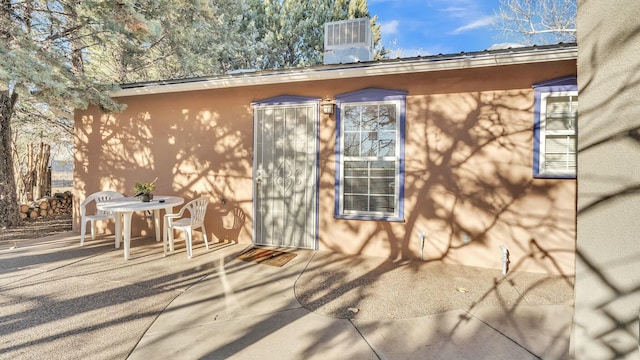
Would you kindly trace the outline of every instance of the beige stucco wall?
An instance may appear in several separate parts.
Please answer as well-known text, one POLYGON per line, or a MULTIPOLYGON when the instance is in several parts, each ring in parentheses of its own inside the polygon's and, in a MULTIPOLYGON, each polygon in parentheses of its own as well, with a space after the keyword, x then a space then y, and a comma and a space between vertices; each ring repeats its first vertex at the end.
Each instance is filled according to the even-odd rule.
MULTIPOLYGON (((80 201, 86 193, 108 188, 128 193, 135 180, 151 180, 158 175, 158 193, 191 197, 205 193, 212 199, 206 226, 214 238, 251 242, 253 122, 251 102, 285 94, 322 98, 373 87, 408 91, 406 133, 405 222, 385 222, 334 219, 335 149, 335 116, 320 115, 319 248, 357 254, 425 260, 501 269, 501 245, 508 246, 511 256, 511 269, 572 275, 574 268, 575 232, 575 180, 536 180, 532 178, 533 120, 533 83, 576 74, 575 60, 560 62, 362 78, 259 86, 120 98, 128 107, 123 113, 106 116, 94 109, 76 112, 76 196, 80 201), (231 212, 234 207, 240 207, 246 215, 246 222, 239 233, 230 230, 231 212), (423 249, 419 237, 422 231, 426 236, 423 249)), ((134 225, 136 230, 146 234, 148 226, 140 217, 134 225)))
POLYGON ((640 171, 640 24, 640 4, 635 0, 623 0, 612 3, 600 1, 579 1, 578 14, 579 124, 577 250, 574 327, 571 342, 573 356, 578 359, 640 359, 638 340, 640 304, 640 171))

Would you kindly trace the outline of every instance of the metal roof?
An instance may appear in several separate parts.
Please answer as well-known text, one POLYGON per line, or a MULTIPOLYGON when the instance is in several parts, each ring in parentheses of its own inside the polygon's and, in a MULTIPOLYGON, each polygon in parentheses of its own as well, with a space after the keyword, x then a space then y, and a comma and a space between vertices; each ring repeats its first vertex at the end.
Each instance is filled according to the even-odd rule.
POLYGON ((523 47, 452 54, 444 54, 407 58, 387 59, 377 61, 314 66, 310 67, 276 70, 244 71, 206 77, 122 84, 120 90, 112 94, 113 97, 137 96, 142 95, 226 88, 325 80, 425 72, 500 66, 554 61, 573 60, 577 59, 577 43, 562 44, 523 47))

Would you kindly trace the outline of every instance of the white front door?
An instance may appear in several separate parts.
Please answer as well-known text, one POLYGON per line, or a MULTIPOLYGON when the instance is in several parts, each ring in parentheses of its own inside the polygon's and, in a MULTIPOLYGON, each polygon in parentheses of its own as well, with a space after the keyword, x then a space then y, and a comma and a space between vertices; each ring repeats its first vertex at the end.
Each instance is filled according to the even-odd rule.
POLYGON ((317 151, 318 107, 316 103, 301 103, 281 105, 262 105, 254 109, 255 131, 254 162, 254 244, 316 249, 317 215, 317 151))

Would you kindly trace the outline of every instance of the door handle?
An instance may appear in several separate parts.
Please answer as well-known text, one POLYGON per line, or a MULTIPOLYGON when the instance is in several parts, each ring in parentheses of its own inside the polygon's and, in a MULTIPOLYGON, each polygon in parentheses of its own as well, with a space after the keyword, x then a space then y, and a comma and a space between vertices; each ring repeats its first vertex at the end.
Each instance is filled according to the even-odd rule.
POLYGON ((260 185, 261 184, 262 184, 264 180, 263 175, 263 174, 262 170, 258 170, 256 175, 255 180, 256 184, 260 185))

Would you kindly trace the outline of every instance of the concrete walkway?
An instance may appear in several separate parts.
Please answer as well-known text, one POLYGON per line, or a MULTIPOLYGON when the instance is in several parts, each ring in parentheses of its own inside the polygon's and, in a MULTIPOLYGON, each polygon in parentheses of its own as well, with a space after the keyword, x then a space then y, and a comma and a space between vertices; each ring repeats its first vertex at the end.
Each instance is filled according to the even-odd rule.
POLYGON ((250 245, 218 243, 208 250, 197 240, 193 259, 187 260, 183 245, 177 242, 176 252, 163 259, 161 245, 148 237, 132 240, 131 260, 124 262, 122 249, 114 250, 112 237, 89 240, 81 249, 77 232, 0 246, 0 359, 328 359, 567 359, 573 297, 572 280, 529 273, 514 273, 505 278, 496 270, 415 262, 393 262, 380 258, 344 255, 321 251, 291 250, 298 255, 281 268, 234 259, 250 245))

